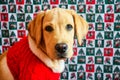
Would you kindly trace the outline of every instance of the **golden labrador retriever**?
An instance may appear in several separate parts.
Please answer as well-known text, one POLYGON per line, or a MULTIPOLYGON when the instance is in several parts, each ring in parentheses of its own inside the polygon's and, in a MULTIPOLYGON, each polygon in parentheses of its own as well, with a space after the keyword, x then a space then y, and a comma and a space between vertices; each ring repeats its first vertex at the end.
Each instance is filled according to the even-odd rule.
MULTIPOLYGON (((67 58, 71 58, 73 54, 73 49, 74 35, 76 35, 78 39, 79 44, 83 43, 82 42, 83 37, 87 34, 88 30, 88 25, 86 21, 72 10, 63 9, 57 8, 54 9, 45 11, 39 13, 35 18, 35 19, 30 22, 28 26, 28 41, 29 47, 33 54, 40 60, 49 68, 54 72, 57 73, 61 73, 64 69, 65 65, 64 64, 65 59, 67 58)), ((9 50, 7 52, 3 53, 0 57, 0 80, 14 80, 8 65, 7 62, 7 53, 9 50)))

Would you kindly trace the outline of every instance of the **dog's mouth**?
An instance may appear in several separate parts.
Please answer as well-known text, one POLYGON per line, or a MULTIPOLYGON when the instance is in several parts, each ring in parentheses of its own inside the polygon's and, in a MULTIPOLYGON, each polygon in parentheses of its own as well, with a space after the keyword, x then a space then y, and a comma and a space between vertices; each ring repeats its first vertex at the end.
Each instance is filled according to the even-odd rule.
POLYGON ((67 53, 57 53, 57 58, 60 59, 66 60, 67 58, 67 53))
POLYGON ((56 60, 63 60, 65 61, 69 58, 64 57, 60 57, 56 60))

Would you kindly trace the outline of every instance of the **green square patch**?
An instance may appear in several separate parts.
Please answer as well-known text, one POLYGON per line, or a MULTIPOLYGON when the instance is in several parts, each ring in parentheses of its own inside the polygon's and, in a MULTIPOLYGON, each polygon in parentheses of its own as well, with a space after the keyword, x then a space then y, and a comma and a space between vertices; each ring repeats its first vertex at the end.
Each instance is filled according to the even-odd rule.
POLYGON ((2 30, 2 37, 9 37, 9 30, 2 30))

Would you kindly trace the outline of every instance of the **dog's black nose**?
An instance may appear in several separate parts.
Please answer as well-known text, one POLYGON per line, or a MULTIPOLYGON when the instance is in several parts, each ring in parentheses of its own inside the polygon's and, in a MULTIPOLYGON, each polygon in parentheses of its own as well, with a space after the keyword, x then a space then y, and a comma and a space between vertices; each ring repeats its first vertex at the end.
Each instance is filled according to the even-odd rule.
POLYGON ((63 43, 58 43, 57 45, 56 43, 55 49, 60 53, 65 53, 68 47, 67 44, 63 43))

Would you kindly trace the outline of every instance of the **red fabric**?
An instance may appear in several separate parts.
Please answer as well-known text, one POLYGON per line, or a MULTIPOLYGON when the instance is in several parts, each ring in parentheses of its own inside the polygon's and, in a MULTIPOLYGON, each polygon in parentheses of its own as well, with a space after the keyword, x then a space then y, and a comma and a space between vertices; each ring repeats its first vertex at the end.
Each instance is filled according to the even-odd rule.
POLYGON ((33 54, 29 48, 28 40, 29 39, 25 38, 23 39, 18 42, 13 46, 9 49, 7 56, 7 63, 9 67, 11 72, 13 75, 15 80, 59 80, 60 74, 61 73, 53 73, 51 69, 49 68, 44 64, 33 54))

